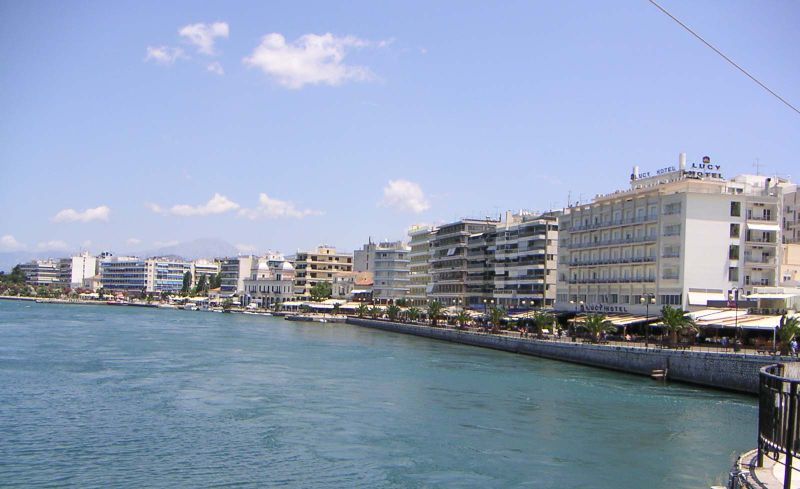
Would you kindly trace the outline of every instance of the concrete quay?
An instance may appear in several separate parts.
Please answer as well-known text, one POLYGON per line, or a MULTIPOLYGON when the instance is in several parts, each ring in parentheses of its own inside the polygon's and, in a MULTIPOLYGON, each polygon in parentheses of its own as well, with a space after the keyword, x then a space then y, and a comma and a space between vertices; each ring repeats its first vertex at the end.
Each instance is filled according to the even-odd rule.
POLYGON ((779 363, 796 362, 795 358, 735 353, 723 353, 624 346, 550 341, 545 339, 523 338, 414 324, 392 322, 388 320, 348 317, 347 324, 399 333, 408 334, 462 344, 482 347, 620 371, 634 374, 650 376, 654 370, 666 370, 668 380, 676 381, 757 395, 759 383, 759 369, 764 366, 779 363))

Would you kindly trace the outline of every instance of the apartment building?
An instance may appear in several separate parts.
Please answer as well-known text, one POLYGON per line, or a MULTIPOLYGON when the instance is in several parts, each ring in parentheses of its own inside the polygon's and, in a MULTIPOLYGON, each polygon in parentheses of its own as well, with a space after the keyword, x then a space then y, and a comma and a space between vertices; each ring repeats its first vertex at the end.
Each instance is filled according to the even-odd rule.
POLYGON ((367 244, 363 245, 362 249, 354 251, 353 258, 353 272, 374 272, 374 266, 375 252, 378 245, 371 240, 371 237, 367 244))
POLYGON ((465 305, 470 308, 486 310, 495 304, 494 299, 495 260, 497 232, 494 228, 487 231, 471 235, 467 239, 467 259, 466 288, 467 300, 463 303, 457 298, 443 301, 447 305, 465 305))
POLYGON ((498 304, 507 309, 522 308, 549 308, 553 306, 556 298, 557 276, 558 216, 561 212, 539 213, 522 212, 514 215, 508 213, 503 223, 496 228, 494 242, 492 299, 498 304))
POLYGON ((408 302, 415 306, 421 306, 426 304, 428 295, 431 291, 432 287, 430 277, 430 252, 431 242, 435 232, 435 228, 428 226, 413 226, 408 231, 410 251, 409 252, 409 292, 407 296, 408 302))
POLYGON ((252 255, 240 255, 240 256, 223 259, 220 264, 220 297, 230 297, 234 295, 242 295, 245 291, 245 286, 244 281, 250 277, 251 273, 256 257, 252 255))
POLYGON ((260 307, 271 307, 293 299, 294 291, 293 287, 295 272, 293 265, 279 253, 269 253, 264 256, 255 259, 249 276, 244 281, 244 304, 256 303, 260 307))
POLYGON ((429 299, 436 300, 444 304, 467 304, 468 300, 467 279, 468 271, 467 264, 468 242, 469 236, 494 230, 500 220, 480 219, 464 219, 440 226, 434 231, 431 240, 430 264, 431 290, 428 294, 429 299))
POLYGON ((107 258, 100 261, 100 280, 103 289, 109 292, 132 293, 175 293, 181 290, 185 273, 191 271, 191 264, 184 261, 167 258, 154 258, 144 259, 136 257, 129 257, 121 256, 107 258))
POLYGON ((407 298, 410 288, 409 266, 410 262, 410 247, 401 241, 379 243, 374 250, 373 269, 373 301, 380 304, 394 303, 398 300, 407 298))
POLYGON ((315 285, 321 282, 333 283, 334 276, 343 272, 353 273, 353 254, 340 253, 333 247, 326 245, 322 245, 311 251, 298 252, 292 261, 295 269, 294 293, 296 297, 309 298, 311 289, 315 285))
POLYGON ((565 210, 558 223, 559 241, 556 309, 568 311, 627 312, 641 314, 654 312, 666 304, 690 310, 707 307, 708 301, 727 300, 730 291, 741 288, 746 294, 755 286, 772 286, 778 282, 782 202, 784 191, 792 187, 786 180, 746 174, 727 181, 723 176, 721 166, 707 157, 687 165, 685 154, 680 154, 678 166, 669 166, 654 172, 641 172, 635 166, 630 179, 630 188, 605 195, 598 195, 590 204, 574 206, 565 210))
POLYGON ((783 201, 783 242, 786 243, 800 244, 800 192, 796 184, 794 187, 785 193, 783 201))
POLYGON ((59 281, 60 285, 72 288, 78 288, 86 286, 86 281, 97 275, 99 262, 97 257, 91 255, 87 252, 80 253, 80 255, 59 259, 59 281))
POLYGON ((39 287, 37 286, 60 285, 60 272, 59 261, 48 259, 43 260, 33 260, 26 263, 20 264, 20 270, 24 273, 26 278, 25 282, 29 285, 39 287))

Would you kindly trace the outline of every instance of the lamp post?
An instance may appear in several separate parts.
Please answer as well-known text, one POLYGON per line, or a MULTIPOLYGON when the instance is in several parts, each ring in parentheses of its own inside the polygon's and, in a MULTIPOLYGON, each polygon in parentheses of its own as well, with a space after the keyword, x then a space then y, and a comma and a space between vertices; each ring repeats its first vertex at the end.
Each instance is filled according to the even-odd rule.
POLYGON ((728 300, 734 302, 735 306, 735 328, 736 340, 740 340, 740 332, 738 326, 738 304, 740 292, 744 295, 744 289, 740 288, 736 288, 728 291, 728 300))
POLYGON ((645 334, 645 347, 647 348, 649 345, 649 307, 650 303, 655 304, 655 295, 652 293, 644 293, 640 298, 640 303, 646 304, 646 311, 645 334))

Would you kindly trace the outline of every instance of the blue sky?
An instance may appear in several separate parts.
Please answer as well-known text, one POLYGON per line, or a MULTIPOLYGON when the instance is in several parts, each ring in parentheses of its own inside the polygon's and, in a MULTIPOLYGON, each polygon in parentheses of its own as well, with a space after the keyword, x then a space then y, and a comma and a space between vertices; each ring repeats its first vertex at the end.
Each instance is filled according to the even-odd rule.
MULTIPOLYGON (((575 200, 624 187, 633 164, 648 170, 674 164, 683 150, 692 162, 707 154, 729 174, 752 172, 757 158, 764 172, 800 177, 800 117, 745 77, 644 0, 625 2, 145 2, 22 2, 2 0, 0 12, 0 251, 51 249, 134 250, 202 237, 220 237, 244 249, 290 251, 326 243, 351 250, 368 239, 402 238, 408 225, 498 214, 507 209, 543 210, 565 206, 569 192, 575 200)), ((800 6, 795 2, 696 2, 665 0, 661 4, 797 106, 800 102, 800 67, 796 50, 800 43, 800 6)))

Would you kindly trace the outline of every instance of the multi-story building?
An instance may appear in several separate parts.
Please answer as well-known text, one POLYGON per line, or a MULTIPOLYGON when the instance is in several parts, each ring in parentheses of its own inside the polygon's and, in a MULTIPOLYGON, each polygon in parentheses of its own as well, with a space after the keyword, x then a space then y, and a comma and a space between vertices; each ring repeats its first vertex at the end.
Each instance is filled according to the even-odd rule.
POLYGON ((334 275, 341 272, 353 272, 353 254, 338 253, 334 247, 323 245, 318 247, 314 251, 298 252, 294 258, 293 263, 296 273, 294 287, 295 297, 309 298, 311 289, 315 285, 322 282, 333 283, 334 275))
POLYGON ((783 243, 789 243, 800 244, 800 190, 796 184, 794 188, 784 194, 783 207, 783 243))
POLYGON ((708 301, 725 301, 732 290, 741 289, 747 294, 754 286, 776 285, 778 278, 778 257, 781 244, 781 213, 783 192, 791 186, 787 181, 760 176, 746 175, 727 180, 722 177, 721 167, 706 157, 700 162, 687 166, 685 155, 681 153, 679 165, 644 174, 634 167, 629 189, 598 196, 589 204, 567 208, 559 220, 558 285, 556 308, 567 311, 579 310, 609 312, 653 313, 666 304, 690 310, 707 306, 708 301))
POLYGON ((557 278, 558 213, 547 213, 541 214, 521 212, 515 215, 507 214, 504 222, 497 227, 493 260, 493 282, 492 298, 496 303, 505 308, 552 307, 555 302, 557 278))
POLYGON ((245 290, 244 282, 250 275, 255 259, 254 255, 243 255, 236 257, 223 259, 220 265, 220 295, 223 297, 229 297, 243 294, 245 290))
POLYGON ((469 236, 493 230, 500 221, 486 219, 464 219, 440 226, 434 232, 431 241, 430 271, 432 288, 428 299, 436 300, 444 304, 467 304, 468 296, 467 286, 468 262, 467 257, 469 236))
POLYGON ((407 296, 409 303, 415 306, 423 306, 427 301, 428 293, 431 292, 430 275, 430 267, 431 241, 434 235, 435 229, 429 226, 413 226, 408 232, 410 249, 409 256, 409 292, 407 296))
POLYGON ((367 244, 363 245, 362 249, 354 251, 353 260, 353 272, 373 272, 374 268, 375 251, 378 245, 376 243, 372 242, 370 238, 367 244))
POLYGON ((201 277, 205 276, 207 281, 218 274, 220 269, 220 263, 205 259, 197 259, 191 263, 191 269, 193 280, 193 286, 197 285, 201 277))
POLYGON ((398 300, 407 298, 410 288, 409 266, 410 262, 410 247, 401 241, 379 243, 374 252, 373 301, 382 304, 393 303, 398 300))
POLYGON ((98 262, 97 257, 90 255, 87 251, 79 255, 66 258, 59 259, 59 281, 61 285, 73 288, 78 288, 86 286, 86 281, 97 275, 98 271, 98 262))
POLYGON ((260 257, 253 261, 253 267, 248 278, 244 280, 245 305, 254 302, 260 307, 271 307, 293 299, 293 283, 295 275, 294 266, 279 253, 268 253, 265 257, 260 257))
POLYGON ((191 263, 168 258, 155 258, 143 259, 136 257, 126 257, 122 256, 106 258, 100 261, 100 279, 103 289, 110 292, 135 293, 172 293, 179 292, 182 288, 184 275, 191 270, 191 263))
MULTIPOLYGON (((465 305, 472 308, 485 310, 493 304, 494 278, 495 272, 494 267, 496 248, 497 233, 495 229, 491 229, 485 232, 470 235, 467 240, 467 261, 466 286, 467 297, 465 305)), ((449 305, 458 305, 462 303, 457 299, 452 299, 449 305)))
POLYGON ((48 259, 44 260, 34 260, 20 265, 21 271, 25 274, 26 280, 26 284, 34 286, 39 286, 58 285, 60 282, 60 273, 59 262, 55 260, 48 259))

